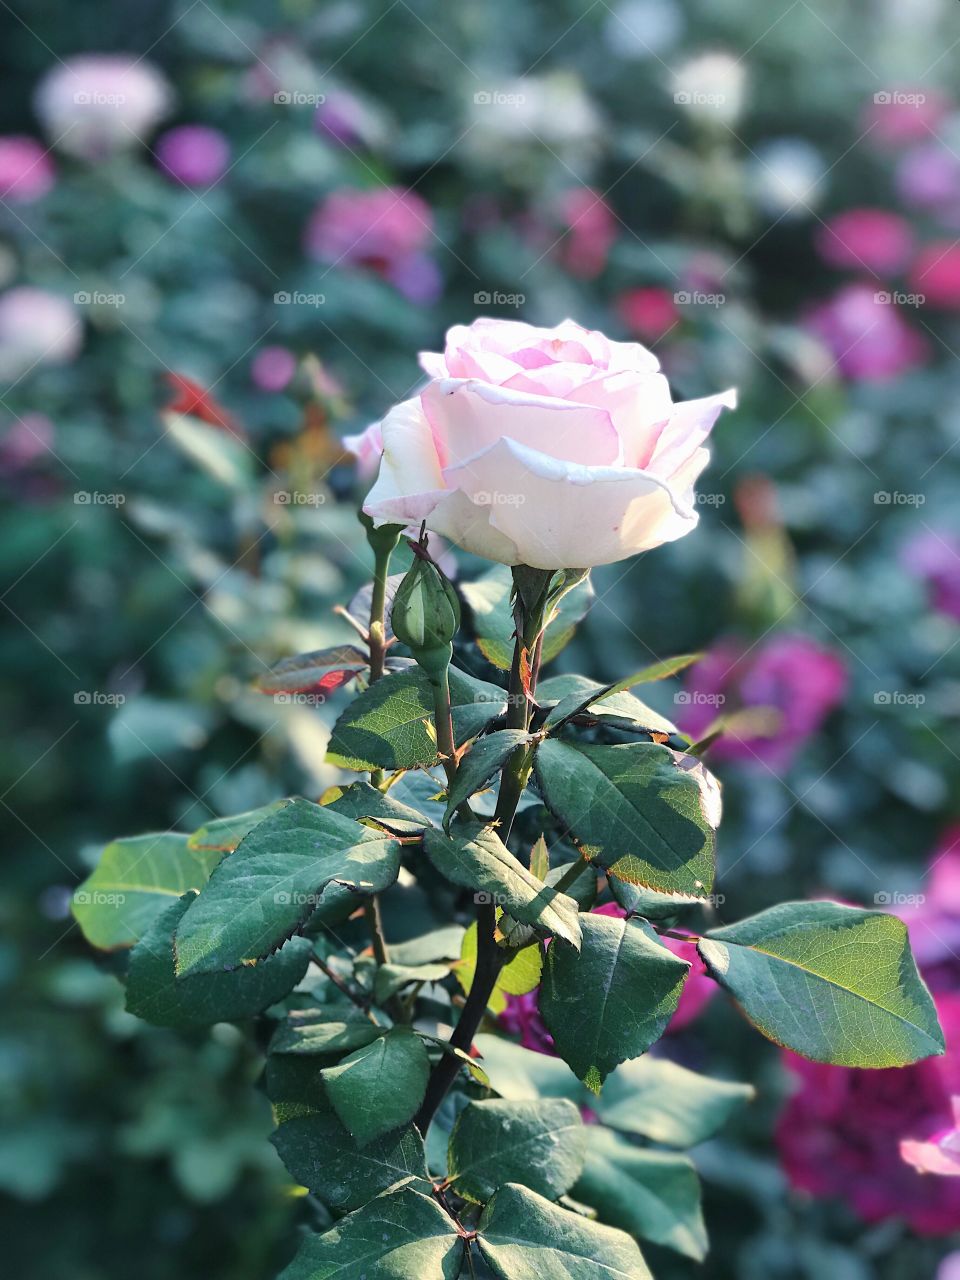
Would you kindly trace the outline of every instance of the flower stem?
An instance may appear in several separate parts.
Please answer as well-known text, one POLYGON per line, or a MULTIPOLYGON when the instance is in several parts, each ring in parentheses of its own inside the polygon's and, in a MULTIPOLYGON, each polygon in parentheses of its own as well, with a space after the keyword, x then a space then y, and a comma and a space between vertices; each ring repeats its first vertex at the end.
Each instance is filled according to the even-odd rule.
POLYGON ((586 859, 580 856, 567 870, 559 879, 553 887, 556 892, 565 892, 579 877, 591 863, 586 859))

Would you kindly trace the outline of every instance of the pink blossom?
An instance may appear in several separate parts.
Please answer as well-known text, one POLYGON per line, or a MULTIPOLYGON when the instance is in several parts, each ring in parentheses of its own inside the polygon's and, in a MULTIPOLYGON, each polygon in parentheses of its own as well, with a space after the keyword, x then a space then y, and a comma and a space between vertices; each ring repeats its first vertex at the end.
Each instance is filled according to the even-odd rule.
POLYGON ((918 533, 905 546, 901 554, 901 560, 905 568, 924 582, 930 593, 933 607, 938 611, 960 621, 960 538, 946 531, 929 529, 918 533))
POLYGON ((588 279, 596 277, 603 269, 617 235, 617 224, 614 215, 599 193, 589 188, 577 187, 564 192, 560 198, 558 210, 561 223, 567 230, 558 248, 560 260, 573 275, 588 279))
POLYGON ((293 352, 281 346, 268 346, 261 349, 255 356, 251 366, 251 376, 254 383, 259 389, 269 392, 278 392, 283 390, 293 378, 297 367, 297 359, 293 352))
POLYGON ((864 128, 868 130, 871 141, 876 144, 892 146, 926 139, 950 108, 949 102, 941 95, 933 93, 926 87, 921 90, 902 88, 878 93, 864 112, 864 128))
POLYGON ((230 148, 227 138, 220 130, 202 125, 184 125, 169 130, 160 136, 156 145, 156 155, 161 168, 175 181, 187 187, 207 187, 216 183, 224 174, 229 164, 230 148))
POLYGON ((34 412, 25 414, 10 424, 0 435, 0 475, 7 477, 15 476, 52 451, 54 440, 54 426, 50 419, 43 414, 34 412))
POLYGON ((935 141, 927 141, 907 151, 900 160, 896 172, 896 183, 901 198, 912 207, 937 211, 953 215, 960 206, 960 158, 935 141))
POLYGON ((55 169, 51 158, 38 141, 26 135, 8 135, 0 137, 0 197, 12 203, 28 203, 41 197, 54 187, 55 169))
POLYGON ((960 1228, 960 1180, 923 1176, 901 1158, 900 1145, 904 1138, 923 1143, 953 1126, 951 1098, 960 1091, 960 995, 936 996, 938 1014, 946 1036, 947 1054, 903 1068, 872 1070, 844 1068, 806 1061, 791 1054, 783 1054, 797 1089, 781 1114, 776 1133, 781 1162, 793 1186, 817 1197, 844 1202, 868 1223, 900 1218, 921 1235, 943 1235, 960 1228))
POLYGON ((348 148, 359 146, 372 147, 384 142, 386 128, 378 113, 366 102, 347 89, 334 89, 325 94, 324 101, 317 106, 314 122, 317 132, 332 141, 348 148))
POLYGON ((0 295, 0 376, 15 379, 26 375, 33 367, 49 364, 68 363, 76 357, 82 344, 83 331, 81 322, 73 305, 60 295, 30 286, 18 286, 0 295))
POLYGON ((630 334, 647 341, 654 341, 663 337, 678 321, 678 314, 673 294, 670 290, 659 287, 641 287, 621 293, 616 301, 616 308, 630 334))
POLYGON ((314 212, 306 230, 306 250, 314 259, 333 265, 361 266, 376 272, 414 301, 426 303, 438 295, 440 281, 435 265, 424 251, 432 238, 433 218, 430 208, 417 194, 394 187, 363 189, 346 188, 333 192, 314 212))
POLYGON ((960 1177, 960 1097, 954 1095, 951 1099, 952 1119, 951 1126, 935 1133, 925 1141, 906 1139, 901 1140, 900 1147, 901 1158, 919 1172, 948 1177, 960 1177))
POLYGON ((85 54, 57 64, 48 71, 38 85, 34 100, 37 113, 51 142, 61 150, 88 160, 99 160, 115 152, 135 146, 170 112, 173 99, 172 91, 163 75, 144 58, 126 54, 85 54))
POLYGON ((916 257, 910 272, 910 289, 923 296, 926 302, 934 306, 954 310, 960 308, 960 247, 954 241, 936 241, 925 246, 916 257))
POLYGON ((892 304, 890 294, 869 283, 851 283, 840 289, 834 296, 811 311, 805 322, 806 329, 827 346, 842 374, 854 381, 888 381, 923 363, 929 347, 922 335, 906 323, 896 306, 892 304))
POLYGON ((798 633, 781 632, 751 647, 733 637, 719 641, 687 674, 681 728, 695 739, 703 735, 717 718, 747 708, 772 708, 779 716, 771 734, 736 728, 736 721, 710 749, 714 759, 752 761, 780 771, 788 767, 802 745, 813 735, 843 698, 847 681, 845 666, 837 653, 798 633))
POLYGON ((367 427, 363 432, 343 437, 344 448, 356 458, 359 478, 364 482, 372 480, 378 470, 383 449, 382 431, 380 423, 376 422, 367 427))
POLYGON ((816 237, 816 247, 822 259, 830 265, 839 268, 861 268, 881 274, 895 273, 904 265, 912 250, 913 238, 908 223, 900 216, 882 209, 866 208, 854 208, 837 215, 821 226, 816 237))

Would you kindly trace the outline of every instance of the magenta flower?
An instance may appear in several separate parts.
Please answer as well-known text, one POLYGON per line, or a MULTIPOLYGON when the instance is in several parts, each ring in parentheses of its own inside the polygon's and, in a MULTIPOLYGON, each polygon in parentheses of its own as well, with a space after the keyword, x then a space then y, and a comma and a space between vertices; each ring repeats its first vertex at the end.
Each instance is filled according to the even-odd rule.
POLYGON ((805 635, 781 632, 750 647, 732 637, 721 641, 688 673, 683 694, 677 696, 682 705, 681 728, 695 739, 703 735, 717 718, 747 708, 772 708, 779 718, 768 734, 737 728, 735 723, 710 749, 715 760, 750 760, 779 771, 787 767, 805 741, 814 734, 843 697, 846 686, 846 669, 838 655, 805 635))
POLYGON ((946 1177, 960 1177, 960 1096, 955 1096, 950 1099, 953 1119, 951 1126, 934 1134, 926 1141, 903 1139, 900 1144, 901 1158, 920 1173, 934 1174, 946 1177))
POLYGON ((224 174, 229 164, 231 147, 222 131, 203 125, 185 125, 168 130, 158 139, 155 150, 160 167, 176 182, 189 187, 207 187, 216 183, 224 174))
POLYGON ((901 1140, 930 1141, 953 1126, 952 1097, 960 1091, 960 995, 936 996, 938 1014, 946 1036, 947 1054, 903 1068, 860 1070, 809 1062, 787 1053, 783 1056, 798 1088, 782 1112, 775 1134, 782 1164, 793 1186, 814 1196, 844 1202, 868 1223, 900 1218, 921 1235, 943 1235, 960 1228, 960 1180, 923 1176, 901 1158, 901 1140))
POLYGON ((617 224, 614 214, 598 192, 586 187, 577 187, 564 192, 559 200, 558 211, 561 225, 565 228, 565 235, 558 248, 558 254, 561 262, 572 275, 587 279, 595 278, 603 269, 617 235, 617 224))
POLYGON ((260 390, 271 392, 278 392, 283 390, 293 378, 297 367, 297 359, 294 353, 283 347, 277 346, 268 346, 261 349, 254 358, 251 367, 251 379, 260 390))
POLYGON ((933 607, 938 611, 960 621, 960 539, 946 531, 926 530, 919 533, 908 542, 901 553, 901 560, 905 568, 924 582, 930 594, 933 607))
POLYGON ((431 302, 440 292, 440 279, 436 266, 424 251, 433 236, 433 217, 429 206, 416 194, 392 186, 362 190, 346 188, 333 192, 313 214, 306 231, 306 250, 311 257, 334 266, 360 266, 376 272, 412 300, 419 303, 431 302))
POLYGON ((923 337, 904 321, 889 292, 878 290, 874 284, 852 283, 843 287, 834 296, 811 311, 806 319, 806 328, 828 348, 842 374, 853 381, 883 381, 890 380, 923 363, 928 347, 923 337))
POLYGON ((912 207, 930 210, 952 218, 960 211, 960 158, 937 142, 927 141, 909 150, 902 156, 896 171, 896 184, 901 198, 912 207))
POLYGON ((923 296, 926 302, 934 306, 952 310, 960 309, 960 248, 952 241, 937 241, 924 246, 915 259, 910 272, 910 287, 912 291, 923 296))
POLYGON ((831 266, 840 268, 863 269, 881 274, 896 273, 906 262, 912 250, 913 239, 909 224, 899 215, 881 209, 865 208, 854 208, 837 215, 821 226, 816 238, 816 247, 822 259, 831 266))
POLYGON ((661 287, 642 287, 625 291, 616 299, 616 308, 630 335, 645 341, 655 341, 663 337, 678 321, 677 307, 672 291, 661 287))
POLYGON ((929 138, 932 131, 950 109, 950 104, 942 95, 933 93, 925 86, 920 90, 905 88, 878 92, 864 113, 864 127, 868 130, 871 141, 882 146, 895 146, 929 138))
POLYGON ((55 180, 55 169, 51 158, 38 141, 26 135, 8 135, 0 137, 0 198, 13 203, 27 203, 40 198, 53 188, 55 180))

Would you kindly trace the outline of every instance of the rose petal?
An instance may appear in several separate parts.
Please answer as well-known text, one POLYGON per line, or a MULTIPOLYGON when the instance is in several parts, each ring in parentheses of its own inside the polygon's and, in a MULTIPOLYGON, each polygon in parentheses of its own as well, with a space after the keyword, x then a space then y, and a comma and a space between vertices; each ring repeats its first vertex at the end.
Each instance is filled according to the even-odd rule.
POLYGON ((424 411, 435 435, 443 467, 460 465, 507 436, 539 452, 574 463, 593 466, 614 464, 621 459, 621 441, 606 408, 514 391, 474 380, 446 379, 431 382, 421 396, 424 411))
POLYGON ((659 474, 670 474, 683 464, 703 443, 709 435, 723 407, 734 409, 737 403, 737 394, 735 388, 716 395, 695 400, 676 403, 667 424, 664 428, 648 465, 655 467, 659 474))
POLYGON ((416 523, 428 517, 446 490, 433 436, 418 396, 392 407, 382 422, 383 455, 378 476, 364 503, 364 511, 373 517, 375 523, 416 523))

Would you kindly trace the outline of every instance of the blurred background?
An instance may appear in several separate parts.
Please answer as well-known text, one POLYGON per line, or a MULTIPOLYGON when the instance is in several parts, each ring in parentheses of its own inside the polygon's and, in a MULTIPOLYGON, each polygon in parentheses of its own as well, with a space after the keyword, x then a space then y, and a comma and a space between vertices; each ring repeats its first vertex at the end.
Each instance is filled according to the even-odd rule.
POLYGON ((742 406, 718 425, 695 536, 595 574, 596 600, 556 667, 613 679, 655 657, 703 648, 709 655, 687 680, 656 687, 661 711, 698 736, 720 715, 747 711, 709 757, 726 787, 718 912, 727 921, 787 898, 823 895, 897 911, 906 919, 949 1038, 946 1058, 896 1073, 802 1066, 760 1042, 719 997, 672 1035, 666 1051, 701 1070, 754 1081, 760 1096, 738 1127, 699 1152, 713 1252, 704 1267, 650 1250, 657 1277, 875 1280, 960 1275, 960 1191, 951 1180, 922 1179, 899 1160, 899 1141, 943 1128, 960 1075, 960 657, 960 98, 960 10, 952 0, 867 0, 839 8, 822 0, 521 0, 452 5, 436 0, 144 0, 83 5, 2 5, 4 84, 0 130, 0 467, 3 592, 0 797, 7 832, 0 892, 0 1212, 10 1273, 22 1277, 266 1280, 287 1257, 299 1203, 271 1146, 257 1050, 231 1025, 191 1037, 149 1027, 124 1013, 120 984, 89 955, 69 915, 69 897, 109 838, 146 830, 185 829, 296 790, 314 796, 337 779, 323 752, 338 706, 279 705, 250 689, 270 661, 349 636, 334 608, 365 583, 369 560, 354 509, 377 460, 341 444, 418 385, 417 349, 438 349, 447 326, 486 314, 552 325, 565 316, 655 349, 680 399, 739 386, 742 406))

